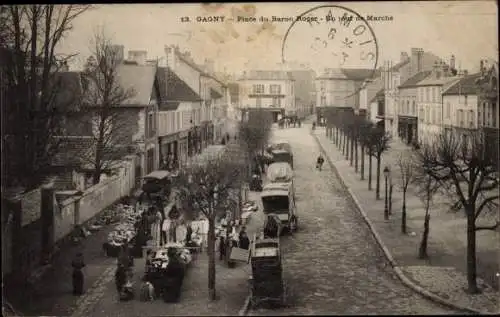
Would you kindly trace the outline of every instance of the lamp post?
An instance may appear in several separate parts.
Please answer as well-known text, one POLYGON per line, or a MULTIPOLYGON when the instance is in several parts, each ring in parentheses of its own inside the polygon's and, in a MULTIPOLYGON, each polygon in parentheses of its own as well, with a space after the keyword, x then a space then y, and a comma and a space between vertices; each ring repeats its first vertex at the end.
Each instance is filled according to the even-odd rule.
POLYGON ((383 171, 385 179, 385 198, 384 215, 384 219, 387 220, 389 219, 388 200, 388 179, 390 175, 390 171, 388 167, 386 166, 383 171))

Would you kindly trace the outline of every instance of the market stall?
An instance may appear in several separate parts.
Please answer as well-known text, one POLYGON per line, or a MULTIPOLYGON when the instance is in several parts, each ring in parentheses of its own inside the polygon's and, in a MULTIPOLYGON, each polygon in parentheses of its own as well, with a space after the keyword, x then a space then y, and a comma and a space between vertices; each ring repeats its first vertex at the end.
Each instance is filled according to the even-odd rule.
POLYGON ((116 257, 119 255, 120 251, 124 245, 128 245, 132 247, 135 245, 135 240, 137 233, 136 228, 140 228, 140 223, 143 211, 141 208, 135 211, 133 207, 129 206, 124 206, 121 208, 119 208, 121 212, 118 223, 115 227, 113 231, 108 234, 107 241, 103 245, 104 252, 107 256, 116 257))

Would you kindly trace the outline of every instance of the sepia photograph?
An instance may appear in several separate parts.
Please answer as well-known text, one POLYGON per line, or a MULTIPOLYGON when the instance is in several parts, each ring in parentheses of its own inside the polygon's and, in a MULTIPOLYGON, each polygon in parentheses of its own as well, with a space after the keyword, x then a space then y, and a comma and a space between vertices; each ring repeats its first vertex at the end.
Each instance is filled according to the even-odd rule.
POLYGON ((57 4, 0 4, 0 39, 2 316, 136 317, 145 316, 412 315, 500 315, 499 104, 498 2, 490 0, 404 1, 57 4))

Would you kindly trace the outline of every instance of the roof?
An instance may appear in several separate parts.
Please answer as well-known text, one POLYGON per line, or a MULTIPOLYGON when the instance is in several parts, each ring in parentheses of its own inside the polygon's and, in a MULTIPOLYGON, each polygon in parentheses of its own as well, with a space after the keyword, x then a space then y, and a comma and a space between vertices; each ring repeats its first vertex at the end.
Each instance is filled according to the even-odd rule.
POLYGON ((327 71, 327 72, 320 76, 315 79, 342 79, 358 81, 363 81, 367 79, 370 79, 379 77, 381 72, 380 70, 368 69, 350 69, 338 68, 334 68, 327 71))
POLYGON ((399 71, 399 69, 400 69, 404 66, 410 63, 410 59, 409 58, 405 60, 398 63, 392 67, 391 66, 391 71, 399 71))
POLYGON ((466 95, 473 95, 477 93, 477 89, 476 80, 481 76, 480 72, 475 74, 469 75, 464 77, 455 83, 454 83, 443 92, 443 95, 457 95, 461 94, 466 95))
POLYGON ((453 77, 443 77, 438 79, 434 78, 428 78, 421 81, 417 84, 415 85, 418 86, 442 86, 448 84, 449 84, 454 81, 456 81, 460 79, 460 77, 455 76, 453 77))
POLYGON ((130 65, 122 64, 117 67, 117 75, 121 87, 126 90, 129 89, 133 89, 135 93, 134 96, 123 102, 122 105, 149 105, 154 83, 157 68, 153 65, 130 65))
MULTIPOLYGON (((167 88, 166 95, 166 102, 183 102, 181 101, 193 102, 197 102, 203 99, 169 67, 160 68, 160 70, 166 73, 167 88)), ((175 110, 176 108, 167 110, 175 110)), ((173 103, 169 105, 174 105, 173 103)))
POLYGON ((210 95, 212 99, 218 99, 223 97, 224 96, 215 90, 216 89, 210 88, 210 95))
POLYGON ((253 71, 245 72, 241 78, 241 80, 294 80, 293 76, 292 76, 291 72, 287 71, 263 70, 251 70, 253 71))
POLYGON ((398 87, 400 88, 406 88, 415 87, 418 83, 422 81, 431 75, 432 71, 428 70, 430 71, 426 71, 420 72, 418 73, 406 80, 403 84, 398 87))
POLYGON ((200 66, 190 59, 185 57, 181 52, 176 51, 176 53, 179 59, 200 73, 201 76, 204 76, 212 79, 216 81, 223 86, 227 85, 221 80, 214 75, 207 72, 200 66))

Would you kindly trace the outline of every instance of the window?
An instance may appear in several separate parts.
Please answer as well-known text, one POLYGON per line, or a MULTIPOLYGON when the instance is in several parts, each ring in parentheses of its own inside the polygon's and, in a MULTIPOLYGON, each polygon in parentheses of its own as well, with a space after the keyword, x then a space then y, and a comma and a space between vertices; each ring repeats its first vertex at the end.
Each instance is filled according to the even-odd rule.
POLYGON ((471 128, 474 127, 475 123, 474 125, 475 117, 474 112, 473 110, 469 110, 469 125, 471 128))
POLYGON ((425 116, 424 110, 421 106, 420 108, 419 113, 419 120, 420 122, 424 122, 425 116))
POLYGON ((274 85, 270 85, 270 93, 273 94, 280 94, 281 92, 281 85, 280 85, 272 84, 274 85))
POLYGON ((264 92, 264 85, 262 84, 254 84, 253 87, 253 93, 256 94, 263 94, 264 92))
POLYGON ((410 101, 408 100, 407 99, 406 108, 405 114, 408 115, 410 114, 410 101))
POLYGON ((431 110, 431 123, 434 124, 435 124, 436 120, 436 112, 434 108, 431 110))
POLYGON ((320 99, 321 106, 326 106, 326 96, 322 95, 324 96, 321 96, 321 101, 320 99))
POLYGON ((425 122, 428 123, 429 123, 429 116, 430 118, 429 110, 427 107, 425 110, 425 122))
POLYGON ((425 101, 428 102, 429 102, 430 98, 430 89, 431 88, 427 87, 425 89, 425 101))
POLYGON ((259 96, 257 99, 256 97, 256 107, 261 107, 262 105, 262 100, 259 96))
POLYGON ((457 123, 457 125, 461 127, 462 125, 463 127, 463 120, 464 122, 463 117, 464 113, 463 115, 463 110, 460 109, 458 112, 457 123))
POLYGON ((468 96, 466 95, 464 95, 464 105, 467 106, 468 102, 468 96))
POLYGON ((155 132, 154 112, 149 112, 148 115, 147 124, 148 128, 147 129, 147 137, 149 138, 153 136, 154 136, 155 132))
POLYGON ((281 107, 281 98, 277 97, 274 97, 272 100, 272 106, 275 107, 281 107))
POLYGON ((416 103, 414 99, 412 102, 412 115, 414 115, 415 117, 416 113, 416 103))
POLYGON ((450 118, 451 112, 451 106, 449 102, 446 103, 445 114, 445 118, 448 119, 450 118))

